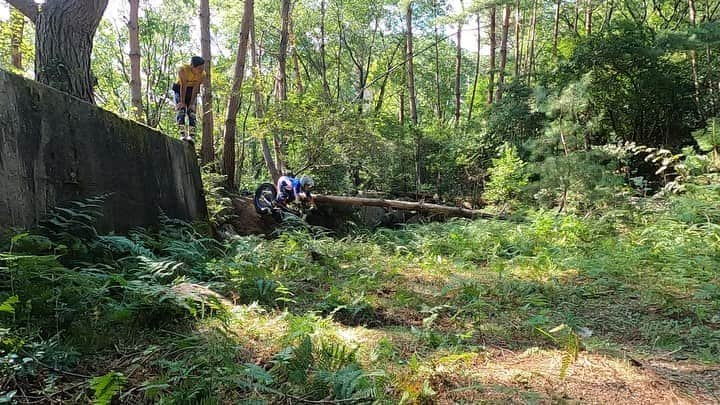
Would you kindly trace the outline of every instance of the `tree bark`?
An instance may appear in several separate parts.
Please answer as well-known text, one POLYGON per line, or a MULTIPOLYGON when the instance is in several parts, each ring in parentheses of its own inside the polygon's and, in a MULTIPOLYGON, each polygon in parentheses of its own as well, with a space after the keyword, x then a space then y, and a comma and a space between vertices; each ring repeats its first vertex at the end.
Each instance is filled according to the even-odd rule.
MULTIPOLYGON (((401 80, 399 96, 399 103, 398 120, 401 126, 405 123, 406 98, 405 91, 407 87, 407 68, 405 65, 401 71, 401 80)), ((407 61, 407 40, 406 37, 404 41, 405 43, 402 49, 402 55, 403 61, 407 61)))
POLYGON ((214 158, 214 123, 211 73, 212 69, 211 41, 210 30, 210 11, 209 0, 200 0, 200 10, 199 14, 200 22, 200 31, 201 55, 205 61, 205 77, 202 96, 202 128, 201 151, 201 161, 203 165, 212 162, 214 158))
POLYGON ((507 48, 509 29, 510 12, 511 12, 509 4, 506 4, 504 8, 503 21, 503 27, 501 40, 500 61, 496 99, 498 103, 502 100, 503 90, 505 75, 505 70, 507 59, 507 48))
POLYGON ((330 101, 330 91, 327 76, 326 54, 325 47, 326 36, 325 33, 325 19, 326 15, 325 0, 321 0, 321 9, 320 32, 321 32, 320 45, 321 71, 322 83, 323 89, 323 93, 326 101, 330 101))
POLYGON ((531 21, 530 39, 529 50, 528 75, 528 84, 530 84, 532 79, 535 68, 535 48, 536 36, 537 14, 537 0, 533 0, 533 7, 531 21))
POLYGON ((473 111, 478 80, 479 76, 480 66, 480 57, 482 45, 481 40, 481 30, 480 17, 479 12, 476 16, 477 24, 477 31, 478 39, 476 61, 474 77, 470 103, 468 110, 468 122, 471 120, 473 111))
POLYGON ((589 36, 592 34, 592 14, 593 10, 592 5, 592 0, 586 0, 585 21, 585 25, 586 35, 589 36))
POLYGON ((293 71, 295 76, 296 92, 297 94, 301 94, 304 92, 301 74, 300 69, 300 65, 298 56, 297 51, 297 46, 294 33, 293 22, 292 18, 290 18, 289 23, 289 33, 291 45, 291 57, 293 64, 293 71))
POLYGON ((386 90, 386 86, 393 68, 396 53, 400 48, 404 44, 400 40, 397 45, 394 49, 387 63, 387 69, 385 73, 380 87, 380 91, 378 97, 375 107, 375 112, 376 114, 380 112, 383 104, 386 90))
MULTIPOLYGON (((460 84, 462 61, 462 48, 461 44, 462 22, 462 17, 458 22, 458 28, 456 36, 456 55, 455 78, 455 87, 454 85, 455 94, 454 126, 458 127, 460 122, 461 92, 460 84)), ((460 3, 463 12, 464 14, 464 9, 462 1, 460 3)))
POLYGON ((435 60, 435 80, 436 102, 436 118, 441 121, 442 118, 442 104, 441 99, 440 76, 440 69, 439 46, 440 39, 439 37, 437 20, 438 16, 438 0, 433 0, 433 8, 434 18, 433 22, 434 28, 434 36, 435 44, 434 42, 435 60))
POLYGON ((139 25, 138 27, 139 15, 139 6, 140 0, 129 0, 130 8, 127 24, 129 31, 129 45, 130 51, 129 56, 131 68, 130 82, 131 98, 131 102, 136 121, 143 122, 143 110, 141 94, 140 58, 139 25))
MULTIPOLYGON (((289 27, 291 0, 282 0, 281 5, 281 24, 280 43, 278 53, 278 68, 275 81, 275 100, 283 104, 287 99, 287 54, 289 38, 289 27)), ((275 151, 275 160, 278 171, 282 173, 285 169, 285 160, 284 162, 285 153, 284 149, 286 140, 280 134, 274 133, 273 136, 275 151)))
POLYGON ((521 56, 521 17, 520 0, 516 0, 515 19, 515 32, 514 55, 514 75, 516 78, 520 76, 521 56))
POLYGON ((408 83, 408 89, 410 109, 410 118, 413 125, 417 125, 418 121, 417 106, 417 102, 415 90, 414 69, 413 52, 412 15, 412 2, 409 2, 406 14, 406 33, 407 61, 408 83))
POLYGON ((36 51, 35 64, 36 80, 94 104, 93 85, 95 81, 90 70, 93 38, 103 14, 107 6, 108 0, 47 0, 39 11, 37 4, 30 0, 8 0, 8 2, 35 23, 36 33, 36 51))
POLYGON ((11 63, 13 67, 19 71, 23 71, 22 54, 22 45, 24 33, 25 17, 18 9, 12 7, 10 16, 11 38, 10 44, 11 46, 11 63))
POLYGON ((558 46, 559 26, 560 12, 561 0, 556 0, 555 9, 554 23, 553 34, 553 55, 557 55, 558 46))
POLYGON ((474 210, 457 207, 453 207, 430 203, 394 200, 355 197, 320 195, 315 195, 315 201, 319 204, 327 203, 331 204, 353 206, 369 206, 384 207, 415 211, 430 212, 443 214, 455 217, 478 218, 497 218, 492 215, 479 210, 474 210))
POLYGON ((254 7, 254 0, 245 0, 243 15, 239 37, 239 42, 234 71, 233 80, 228 102, 224 132, 223 163, 223 171, 226 176, 227 187, 231 189, 235 189, 235 149, 237 126, 237 113, 239 109, 241 92, 244 75, 249 33, 253 19, 254 7))
POLYGON ((488 97, 487 102, 489 105, 493 103, 494 90, 494 82, 496 58, 496 7, 491 7, 489 12, 490 28, 489 36, 490 42, 490 51, 489 72, 488 93, 488 97))
MULTIPOLYGON (((693 81, 694 83, 694 97, 698 113, 701 118, 704 118, 704 114, 702 108, 700 93, 700 84, 698 75, 697 60, 697 53, 695 50, 691 50, 690 53, 691 64, 693 81)), ((688 0, 689 14, 690 22, 692 26, 696 26, 696 9, 694 0, 688 0)))

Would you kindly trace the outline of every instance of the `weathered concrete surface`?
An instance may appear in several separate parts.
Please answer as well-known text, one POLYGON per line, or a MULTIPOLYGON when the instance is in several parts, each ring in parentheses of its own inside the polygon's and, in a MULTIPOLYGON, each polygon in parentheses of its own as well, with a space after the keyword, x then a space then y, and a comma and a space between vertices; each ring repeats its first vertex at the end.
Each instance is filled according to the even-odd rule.
POLYGON ((27 227, 37 223, 52 207, 65 201, 75 200, 107 193, 112 193, 105 206, 105 215, 99 227, 104 230, 124 231, 131 227, 156 223, 161 209, 170 217, 191 220, 206 217, 207 211, 202 189, 201 178, 194 151, 181 141, 174 140, 153 129, 121 118, 116 115, 49 87, 0 70, 0 231, 12 226, 27 227))

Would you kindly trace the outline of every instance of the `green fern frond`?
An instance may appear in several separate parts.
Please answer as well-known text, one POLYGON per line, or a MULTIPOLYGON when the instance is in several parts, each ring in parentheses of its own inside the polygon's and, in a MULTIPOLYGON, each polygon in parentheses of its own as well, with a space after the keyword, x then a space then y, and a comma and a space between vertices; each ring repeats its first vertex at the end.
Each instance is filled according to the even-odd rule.
POLYGON ((110 372, 102 376, 91 378, 90 385, 94 392, 94 396, 93 405, 109 405, 112 399, 123 387, 127 379, 123 374, 116 372, 110 372))

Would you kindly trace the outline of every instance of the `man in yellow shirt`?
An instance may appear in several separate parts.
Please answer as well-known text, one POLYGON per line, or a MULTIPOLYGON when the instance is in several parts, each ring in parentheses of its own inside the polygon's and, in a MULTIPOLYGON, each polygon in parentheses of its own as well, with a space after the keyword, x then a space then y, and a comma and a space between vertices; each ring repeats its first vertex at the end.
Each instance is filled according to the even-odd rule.
POLYGON ((194 142, 194 138, 196 125, 196 101, 200 86, 205 77, 204 66, 205 62, 203 58, 199 56, 193 56, 189 65, 184 65, 179 69, 177 82, 173 85, 174 97, 177 111, 176 120, 179 127, 180 137, 183 140, 194 142), (189 130, 186 134, 185 127, 185 118, 186 114, 188 118, 189 130))

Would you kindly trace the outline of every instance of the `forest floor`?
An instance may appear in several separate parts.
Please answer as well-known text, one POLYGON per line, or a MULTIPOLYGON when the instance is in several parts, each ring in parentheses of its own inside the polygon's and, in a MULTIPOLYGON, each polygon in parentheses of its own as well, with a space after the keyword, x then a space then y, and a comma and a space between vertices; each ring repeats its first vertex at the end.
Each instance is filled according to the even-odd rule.
MULTIPOLYGON (((353 403, 375 401, 382 403, 533 403, 703 404, 720 402, 720 188, 702 188, 691 194, 584 217, 547 211, 529 211, 508 220, 460 220, 333 236, 318 228, 290 227, 273 238, 241 237, 210 255, 207 241, 187 230, 106 238, 103 242, 121 267, 125 293, 119 298, 117 285, 105 290, 102 301, 81 323, 70 323, 52 345, 44 344, 42 366, 16 375, 4 385, 16 390, 18 403, 83 402, 100 394, 88 385, 89 378, 117 373, 116 403, 353 403), (132 255, 119 259, 122 248, 132 255)), ((57 316, 46 328, 58 330, 57 316)))

